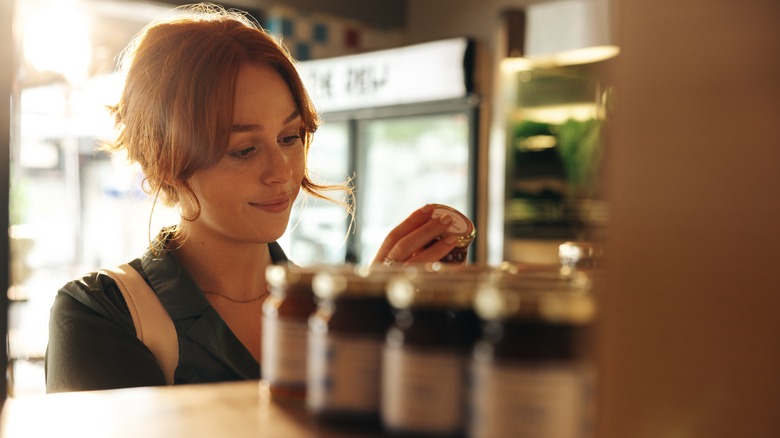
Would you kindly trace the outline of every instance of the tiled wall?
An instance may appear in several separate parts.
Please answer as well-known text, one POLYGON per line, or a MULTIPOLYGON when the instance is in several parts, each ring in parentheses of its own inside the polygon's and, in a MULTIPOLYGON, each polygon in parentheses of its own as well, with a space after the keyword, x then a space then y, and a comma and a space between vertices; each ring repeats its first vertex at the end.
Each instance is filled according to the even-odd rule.
POLYGON ((288 7, 276 6, 265 11, 264 27, 269 31, 282 37, 283 42, 297 60, 302 61, 340 56, 401 46, 401 30, 397 28, 380 28, 368 26, 358 21, 347 19, 325 14, 300 11, 288 7))

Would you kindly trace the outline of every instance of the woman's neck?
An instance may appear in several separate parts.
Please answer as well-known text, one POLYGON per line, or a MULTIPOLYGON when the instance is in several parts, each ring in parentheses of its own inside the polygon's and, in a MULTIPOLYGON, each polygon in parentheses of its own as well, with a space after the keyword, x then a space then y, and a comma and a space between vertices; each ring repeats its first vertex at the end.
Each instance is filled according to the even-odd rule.
POLYGON ((265 293, 267 288, 265 277, 266 267, 272 263, 267 243, 248 243, 229 239, 222 235, 202 231, 188 224, 181 224, 182 233, 171 245, 177 258, 203 290, 229 296, 236 299, 249 299, 265 293))

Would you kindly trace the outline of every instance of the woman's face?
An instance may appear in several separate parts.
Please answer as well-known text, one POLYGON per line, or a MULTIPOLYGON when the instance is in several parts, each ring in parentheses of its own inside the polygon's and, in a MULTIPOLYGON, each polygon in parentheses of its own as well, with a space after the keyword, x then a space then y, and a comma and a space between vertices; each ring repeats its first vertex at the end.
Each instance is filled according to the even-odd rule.
MULTIPOLYGON (((188 225, 191 231, 198 230, 231 240, 243 242, 263 243, 277 240, 286 230, 293 202, 298 194, 304 174, 304 145, 301 136, 302 121, 289 87, 277 71, 270 67, 249 64, 242 67, 237 75, 234 104, 234 116, 229 143, 225 155, 213 166, 196 173, 188 180, 201 205, 201 215, 188 225)), ((192 217, 194 206, 184 196, 182 204, 183 217, 192 217)))

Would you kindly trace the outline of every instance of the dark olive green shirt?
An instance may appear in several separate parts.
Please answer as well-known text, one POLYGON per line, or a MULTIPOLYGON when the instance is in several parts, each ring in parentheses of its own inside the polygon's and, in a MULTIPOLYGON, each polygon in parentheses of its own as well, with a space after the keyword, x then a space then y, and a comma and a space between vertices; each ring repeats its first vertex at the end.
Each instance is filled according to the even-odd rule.
MULTIPOLYGON (((57 294, 51 312, 48 344, 45 363, 47 392, 81 391, 129 387, 165 385, 164 375, 151 351, 138 339, 129 310, 121 292, 109 276, 98 272, 93 272, 63 286, 57 294)), ((155 255, 150 249, 143 256, 130 262, 155 292, 172 318, 178 336, 179 348, 179 362, 174 375, 175 384, 216 382, 260 378, 259 364, 209 303, 204 294, 186 270, 168 250, 155 255)), ((288 263, 287 258, 277 243, 270 243, 269 248, 273 263, 288 263)), ((170 237, 170 229, 163 229, 154 243, 155 248, 161 243, 167 244, 170 237)))

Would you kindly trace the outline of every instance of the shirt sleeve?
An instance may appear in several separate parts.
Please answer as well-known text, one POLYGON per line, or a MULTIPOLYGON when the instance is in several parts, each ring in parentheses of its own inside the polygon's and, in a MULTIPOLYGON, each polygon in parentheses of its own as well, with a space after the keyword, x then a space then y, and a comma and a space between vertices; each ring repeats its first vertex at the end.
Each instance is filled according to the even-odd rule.
POLYGON ((69 283, 59 291, 52 307, 49 328, 49 338, 45 361, 46 387, 47 393, 165 385, 165 378, 152 353, 136 336, 135 329, 123 298, 112 280, 107 275, 93 274, 80 280, 69 283))

